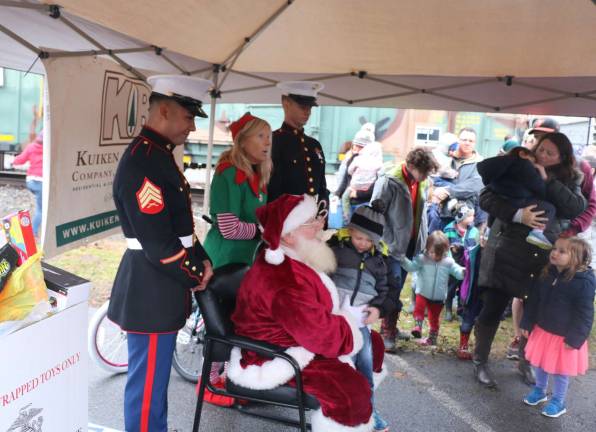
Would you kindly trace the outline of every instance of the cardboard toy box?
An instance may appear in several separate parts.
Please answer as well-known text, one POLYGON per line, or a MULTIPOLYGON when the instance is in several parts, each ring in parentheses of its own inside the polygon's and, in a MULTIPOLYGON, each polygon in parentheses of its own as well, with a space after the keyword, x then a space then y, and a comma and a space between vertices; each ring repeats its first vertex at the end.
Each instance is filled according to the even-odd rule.
POLYGON ((29 257, 36 253, 37 249, 32 227, 30 213, 27 211, 18 211, 2 218, 2 222, 4 233, 8 242, 12 244, 19 254, 19 260, 17 265, 21 265, 29 257))
POLYGON ((62 310, 77 304, 88 300, 91 282, 85 279, 59 268, 53 266, 42 261, 41 263, 45 281, 48 289, 49 300, 53 307, 62 310))

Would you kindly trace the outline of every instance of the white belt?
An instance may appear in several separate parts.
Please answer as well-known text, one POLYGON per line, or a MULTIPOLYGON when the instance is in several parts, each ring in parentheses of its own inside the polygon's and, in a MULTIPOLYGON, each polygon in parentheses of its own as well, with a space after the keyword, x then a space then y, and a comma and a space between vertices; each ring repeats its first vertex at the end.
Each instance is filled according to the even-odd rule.
MULTIPOLYGON (((127 245, 128 249, 135 250, 142 250, 143 248, 140 242, 135 238, 126 238, 127 245)), ((181 237, 179 237, 179 239, 182 244, 184 248, 189 248, 193 246, 193 236, 192 234, 187 236, 181 237)))

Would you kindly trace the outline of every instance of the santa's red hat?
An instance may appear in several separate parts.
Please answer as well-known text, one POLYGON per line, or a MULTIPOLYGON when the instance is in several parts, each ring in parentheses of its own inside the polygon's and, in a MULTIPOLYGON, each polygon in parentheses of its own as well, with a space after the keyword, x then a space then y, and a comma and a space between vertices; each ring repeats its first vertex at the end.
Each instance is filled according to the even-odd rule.
POLYGON ((316 200, 311 195, 294 195, 284 194, 272 202, 257 209, 256 214, 262 229, 262 238, 267 243, 268 247, 265 254, 265 259, 269 264, 280 265, 284 260, 285 255, 280 246, 280 241, 282 236, 294 230, 311 219, 317 216, 318 209, 316 200))

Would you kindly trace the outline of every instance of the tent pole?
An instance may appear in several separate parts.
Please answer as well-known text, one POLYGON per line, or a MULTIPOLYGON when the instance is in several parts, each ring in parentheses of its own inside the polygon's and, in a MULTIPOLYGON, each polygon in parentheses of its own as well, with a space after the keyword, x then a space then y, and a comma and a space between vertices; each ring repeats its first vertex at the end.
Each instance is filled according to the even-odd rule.
MULTIPOLYGON (((105 47, 82 30, 69 20, 62 15, 58 18, 66 25, 86 40, 91 43, 103 50, 108 49, 105 47)), ((133 67, 118 57, 117 55, 108 53, 109 56, 111 57, 125 69, 132 73, 138 78, 145 81, 145 76, 138 71, 133 67)))
MULTIPOLYGON (((209 214, 210 194, 211 173, 212 169, 211 170, 213 151, 213 144, 216 110, 215 112, 219 86, 218 85, 218 78, 220 66, 215 64, 213 67, 213 77, 214 87, 211 93, 211 100, 209 120, 209 126, 208 145, 206 163, 206 168, 204 192, 203 211, 204 216, 209 214)), ((204 224, 207 222, 201 222, 204 224)))
POLYGON ((0 26, 0 31, 30 50, 35 53, 39 56, 41 54, 41 50, 36 47, 7 28, 1 25, 0 26))

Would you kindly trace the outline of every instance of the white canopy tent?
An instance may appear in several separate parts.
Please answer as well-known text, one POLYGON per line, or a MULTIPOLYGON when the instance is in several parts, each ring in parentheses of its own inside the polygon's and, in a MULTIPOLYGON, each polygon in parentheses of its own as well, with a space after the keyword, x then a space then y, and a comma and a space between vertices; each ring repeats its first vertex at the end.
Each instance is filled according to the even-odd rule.
MULTIPOLYGON (((211 107, 211 122, 216 102, 279 103, 280 94, 274 85, 282 79, 307 79, 323 81, 326 87, 319 100, 321 104, 585 116, 596 116, 596 3, 590 0, 458 0, 447 2, 440 0, 377 0, 370 2, 358 0, 180 0, 169 2, 154 0, 61 0, 59 6, 44 2, 0 0, 0 66, 43 72, 38 57, 53 56, 105 55, 111 57, 140 78, 155 73, 181 73, 208 77, 214 82, 211 107)), ((210 132, 208 162, 211 158, 212 136, 210 132)))

